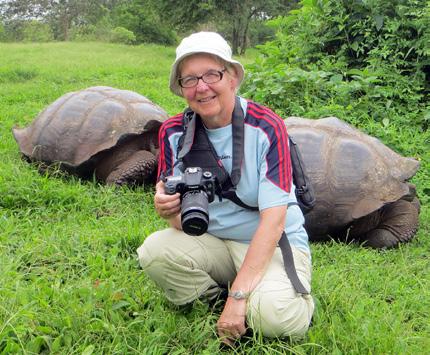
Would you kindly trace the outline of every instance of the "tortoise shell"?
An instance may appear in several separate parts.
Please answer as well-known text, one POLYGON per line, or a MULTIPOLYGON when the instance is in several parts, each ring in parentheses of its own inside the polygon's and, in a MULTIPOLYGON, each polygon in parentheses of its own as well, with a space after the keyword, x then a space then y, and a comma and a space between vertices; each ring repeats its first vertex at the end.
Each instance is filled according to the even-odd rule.
POLYGON ((143 149, 150 150, 151 143, 157 148, 157 136, 159 127, 168 117, 165 111, 145 97, 135 92, 104 86, 97 86, 78 91, 65 94, 42 111, 29 127, 21 129, 14 128, 13 133, 23 155, 32 161, 39 161, 47 164, 58 163, 67 170, 82 176, 90 176, 103 152, 107 152, 134 136, 142 136, 143 149), (150 142, 143 133, 152 133, 150 142))
POLYGON ((306 228, 311 237, 334 233, 346 227, 353 221, 379 209, 384 205, 398 200, 409 193, 409 185, 405 182, 414 175, 419 167, 419 162, 411 158, 402 157, 375 138, 363 133, 337 118, 333 117, 314 120, 294 117, 289 117, 285 121, 289 135, 297 142, 315 191, 316 205, 306 216, 306 228))

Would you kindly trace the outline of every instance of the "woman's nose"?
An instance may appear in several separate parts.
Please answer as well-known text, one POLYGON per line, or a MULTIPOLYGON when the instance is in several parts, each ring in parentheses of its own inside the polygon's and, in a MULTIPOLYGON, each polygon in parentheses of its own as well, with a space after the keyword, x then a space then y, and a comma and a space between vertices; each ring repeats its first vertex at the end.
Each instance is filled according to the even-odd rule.
POLYGON ((197 84, 196 89, 198 91, 205 91, 209 88, 208 84, 207 84, 201 79, 200 78, 197 84))

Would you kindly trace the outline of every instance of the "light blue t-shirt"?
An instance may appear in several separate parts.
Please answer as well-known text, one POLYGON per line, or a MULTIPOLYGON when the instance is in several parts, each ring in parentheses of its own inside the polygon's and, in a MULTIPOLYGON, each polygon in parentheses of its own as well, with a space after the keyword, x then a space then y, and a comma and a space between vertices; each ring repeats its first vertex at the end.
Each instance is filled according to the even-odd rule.
MULTIPOLYGON (((279 151, 281 145, 272 144, 278 138, 270 136, 270 132, 276 130, 262 129, 260 124, 253 123, 253 115, 259 119, 266 120, 268 125, 273 124, 269 119, 260 117, 257 108, 248 110, 248 102, 241 98, 241 102, 244 113, 251 116, 245 118, 244 133, 244 154, 241 171, 241 178, 237 186, 236 195, 246 204, 250 206, 258 206, 260 211, 268 208, 296 202, 295 188, 291 180, 289 193, 280 182, 285 180, 287 176, 281 176, 284 169, 277 167, 273 168, 278 162, 274 163, 273 159, 284 156, 284 152, 279 151)), ((208 233, 223 239, 229 239, 246 243, 250 242, 258 226, 260 219, 259 212, 243 208, 228 199, 219 200, 217 195, 213 202, 209 204, 209 220, 208 233)), ((307 234, 304 228, 304 218, 300 208, 296 205, 288 206, 285 224, 285 232, 291 244, 310 254, 307 234)), ((231 174, 232 166, 232 124, 216 129, 206 129, 207 134, 226 170, 231 174)), ((171 151, 168 156, 175 157, 179 138, 183 132, 177 131, 167 135, 171 151)), ((181 174, 175 166, 174 175, 181 174)))

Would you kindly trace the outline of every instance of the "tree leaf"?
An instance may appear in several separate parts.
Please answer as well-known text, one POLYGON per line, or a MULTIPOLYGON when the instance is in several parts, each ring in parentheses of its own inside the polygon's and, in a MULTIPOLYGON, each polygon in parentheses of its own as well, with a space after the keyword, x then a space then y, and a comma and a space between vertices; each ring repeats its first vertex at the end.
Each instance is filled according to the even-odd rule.
POLYGON ((343 75, 341 74, 336 74, 330 77, 330 81, 336 83, 342 82, 343 78, 343 75))
POLYGON ((379 31, 382 27, 384 22, 384 18, 383 15, 375 15, 373 18, 375 22, 376 26, 376 29, 379 31))

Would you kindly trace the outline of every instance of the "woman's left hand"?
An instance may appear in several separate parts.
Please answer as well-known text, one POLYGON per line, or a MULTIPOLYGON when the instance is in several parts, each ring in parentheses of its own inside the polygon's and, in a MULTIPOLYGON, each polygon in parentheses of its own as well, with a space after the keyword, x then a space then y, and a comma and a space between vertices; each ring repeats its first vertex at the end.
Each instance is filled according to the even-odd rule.
POLYGON ((246 330, 245 322, 246 312, 246 299, 239 300, 229 297, 227 300, 222 313, 217 323, 217 331, 220 338, 222 342, 230 346, 233 346, 235 341, 245 334, 246 330))

